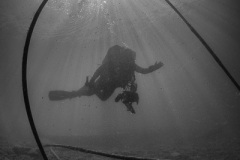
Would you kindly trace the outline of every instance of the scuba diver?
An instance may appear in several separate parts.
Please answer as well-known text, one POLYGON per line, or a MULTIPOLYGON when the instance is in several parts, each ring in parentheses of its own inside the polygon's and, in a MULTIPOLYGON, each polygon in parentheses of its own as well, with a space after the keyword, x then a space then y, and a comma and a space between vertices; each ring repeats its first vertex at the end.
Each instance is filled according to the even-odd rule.
POLYGON ((136 53, 132 50, 126 47, 121 46, 117 45, 113 45, 115 46, 110 47, 103 61, 101 66, 96 70, 89 82, 88 76, 86 79, 85 85, 78 90, 69 92, 67 91, 49 91, 49 99, 53 101, 75 98, 75 97, 88 96, 96 95, 100 99, 103 101, 107 100, 113 93, 116 88, 122 88, 123 92, 119 94, 115 99, 115 102, 119 102, 121 100, 123 104, 127 107, 127 110, 134 114, 135 112, 134 108, 132 107, 132 103, 136 102, 138 105, 139 97, 137 91, 137 85, 135 81, 135 72, 146 74, 150 73, 158 69, 163 66, 163 62, 157 62, 153 65, 152 65, 147 68, 143 68, 139 66, 135 63, 136 57, 136 53))

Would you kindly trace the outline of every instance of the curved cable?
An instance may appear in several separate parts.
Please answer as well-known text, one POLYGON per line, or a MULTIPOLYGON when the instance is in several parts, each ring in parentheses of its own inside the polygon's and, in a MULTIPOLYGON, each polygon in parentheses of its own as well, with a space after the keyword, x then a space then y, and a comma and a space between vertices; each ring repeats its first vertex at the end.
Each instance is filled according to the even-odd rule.
POLYGON ((156 160, 158 159, 150 158, 146 158, 131 156, 127 156, 114 154, 106 153, 98 151, 91 150, 78 147, 70 146, 66 145, 54 144, 47 144, 49 145, 44 145, 44 147, 51 147, 66 148, 71 150, 78 151, 80 152, 93 154, 106 157, 117 159, 132 160, 156 160))
POLYGON ((26 110, 29 122, 35 139, 42 155, 44 159, 44 160, 48 160, 48 159, 45 153, 38 135, 34 122, 31 111, 28 95, 27 78, 27 64, 28 52, 31 38, 34 27, 41 12, 48 0, 43 0, 43 2, 42 2, 34 16, 28 31, 24 48, 24 51, 22 61, 22 87, 24 99, 25 105, 26 110))
POLYGON ((181 18, 186 24, 192 32, 201 42, 209 52, 218 64, 223 70, 227 75, 232 82, 238 90, 239 91, 240 91, 240 87, 236 80, 234 78, 227 69, 218 57, 207 43, 201 36, 193 27, 184 17, 176 8, 169 0, 165 0, 171 7, 181 18))

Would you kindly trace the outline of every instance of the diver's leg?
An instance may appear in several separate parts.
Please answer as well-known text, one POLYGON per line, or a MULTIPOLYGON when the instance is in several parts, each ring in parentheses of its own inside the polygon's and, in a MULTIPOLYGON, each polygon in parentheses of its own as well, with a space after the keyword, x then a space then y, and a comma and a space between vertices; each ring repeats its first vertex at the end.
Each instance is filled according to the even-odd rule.
POLYGON ((114 82, 113 82, 108 79, 109 78, 105 76, 101 76, 93 83, 92 84, 90 79, 90 86, 88 87, 92 88, 92 90, 98 97, 100 99, 103 101, 106 101, 113 93, 116 88, 114 82))
POLYGON ((52 101, 57 101, 61 100, 70 99, 83 96, 90 96, 94 94, 89 88, 90 87, 83 86, 83 87, 76 91, 60 91, 62 90, 50 91, 49 94, 49 99, 52 101))
POLYGON ((101 88, 96 88, 95 87, 94 92, 99 98, 100 99, 103 101, 106 101, 113 93, 116 88, 116 87, 109 85, 104 85, 104 88, 102 85, 101 88))
POLYGON ((105 90, 96 91, 95 93, 99 98, 100 99, 103 101, 106 101, 113 93, 115 89, 116 88, 112 89, 105 89, 107 90, 103 89, 105 90))
POLYGON ((57 101, 61 100, 70 99, 83 96, 90 96, 94 94, 94 92, 92 88, 86 85, 89 82, 87 81, 84 86, 79 89, 80 90, 74 91, 70 91, 72 92, 67 91, 63 91, 59 90, 55 91, 50 91, 49 94, 49 99, 52 101, 57 101))

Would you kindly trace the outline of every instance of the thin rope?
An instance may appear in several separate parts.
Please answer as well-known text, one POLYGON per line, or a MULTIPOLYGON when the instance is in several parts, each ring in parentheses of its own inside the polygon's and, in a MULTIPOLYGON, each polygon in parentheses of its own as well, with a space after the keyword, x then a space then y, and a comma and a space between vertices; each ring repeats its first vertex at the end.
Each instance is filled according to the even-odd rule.
POLYGON ((33 30, 39 16, 47 1, 48 0, 43 0, 43 2, 42 2, 34 16, 28 31, 24 48, 24 51, 22 61, 22 87, 24 99, 25 105, 26 110, 29 122, 34 136, 41 153, 44 159, 44 160, 48 160, 48 159, 43 148, 37 132, 32 115, 30 106, 28 94, 27 79, 27 64, 28 52, 31 38, 33 30))
POLYGON ((233 77, 221 61, 211 48, 207 43, 201 36, 193 27, 184 17, 176 8, 169 0, 165 0, 171 7, 181 18, 186 24, 192 32, 201 42, 209 52, 218 64, 223 70, 226 73, 230 80, 231 80, 238 90, 239 91, 240 91, 240 87, 236 80, 233 77))
POLYGON ((49 145, 44 145, 44 147, 53 147, 66 148, 68 149, 77 151, 85 153, 93 154, 106 157, 117 159, 132 160, 159 160, 157 159, 150 158, 146 158, 131 156, 127 156, 115 154, 106 153, 98 151, 97 151, 86 149, 79 147, 65 145, 55 144, 47 144, 49 145))

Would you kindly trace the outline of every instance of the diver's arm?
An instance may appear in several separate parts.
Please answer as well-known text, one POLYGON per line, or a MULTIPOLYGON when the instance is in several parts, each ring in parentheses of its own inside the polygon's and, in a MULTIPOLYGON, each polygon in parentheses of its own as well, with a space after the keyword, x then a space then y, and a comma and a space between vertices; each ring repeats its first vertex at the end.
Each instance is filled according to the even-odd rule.
POLYGON ((163 65, 163 63, 161 62, 156 62, 155 64, 150 66, 147 68, 143 68, 141 67, 136 64, 135 65, 135 71, 139 73, 146 74, 150 73, 162 67, 163 65))

